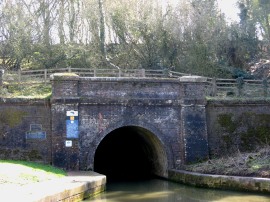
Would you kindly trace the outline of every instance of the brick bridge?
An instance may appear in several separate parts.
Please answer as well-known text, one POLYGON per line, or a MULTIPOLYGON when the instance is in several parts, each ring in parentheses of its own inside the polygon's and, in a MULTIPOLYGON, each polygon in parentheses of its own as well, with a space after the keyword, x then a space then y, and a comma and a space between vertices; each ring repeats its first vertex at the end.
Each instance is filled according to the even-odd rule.
POLYGON ((169 169, 179 169, 185 163, 207 158, 209 153, 206 120, 206 104, 205 95, 206 79, 202 77, 186 76, 178 79, 132 78, 88 78, 70 74, 56 74, 52 77, 53 89, 51 104, 52 161, 54 165, 69 169, 94 170, 108 175, 112 172, 120 177, 125 175, 130 176, 135 173, 142 175, 154 174, 159 176, 166 177, 169 169), (67 129, 67 124, 76 124, 78 119, 78 134, 66 134, 70 132, 76 133, 76 129, 67 129), (71 118, 66 114, 71 111, 76 117, 71 118))

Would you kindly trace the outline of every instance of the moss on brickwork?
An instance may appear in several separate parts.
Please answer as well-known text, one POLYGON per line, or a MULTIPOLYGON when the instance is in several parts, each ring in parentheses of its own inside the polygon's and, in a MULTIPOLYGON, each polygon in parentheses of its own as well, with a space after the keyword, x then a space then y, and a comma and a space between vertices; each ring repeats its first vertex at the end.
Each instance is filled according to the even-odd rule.
POLYGON ((223 153, 229 152, 233 152, 236 150, 247 151, 251 151, 262 145, 270 145, 270 114, 259 114, 248 112, 242 114, 238 116, 231 113, 225 114, 220 114, 218 117, 218 123, 222 129, 221 134, 221 145, 224 150, 223 153))
POLYGON ((268 114, 267 114, 266 114, 244 113, 239 121, 241 123, 238 125, 246 126, 247 130, 241 133, 240 134, 241 144, 241 148, 246 151, 251 151, 262 145, 270 145, 270 132, 269 134, 270 128, 270 115, 268 114))
POLYGON ((1 113, 0 118, 0 122, 3 124, 5 124, 12 128, 21 124, 22 122, 23 117, 27 115, 28 114, 24 111, 16 109, 8 108, 9 109, 4 109, 1 113))
POLYGON ((270 127, 268 126, 259 126, 255 128, 248 128, 247 132, 243 133, 240 134, 241 142, 241 146, 244 150, 245 151, 251 151, 255 149, 259 146, 262 145, 270 145, 270 135, 269 130, 270 132, 270 127))
POLYGON ((39 151, 34 149, 30 150, 18 149, 14 149, 0 148, 0 159, 14 159, 18 160, 33 161, 41 161, 43 159, 39 151))
POLYGON ((35 150, 31 150, 27 155, 27 157, 28 157, 30 161, 38 160, 42 160, 42 156, 41 156, 39 151, 35 150))
POLYGON ((229 133, 233 133, 235 131, 237 127, 237 123, 236 123, 232 120, 233 114, 220 114, 218 117, 218 122, 220 125, 220 126, 225 128, 229 133))

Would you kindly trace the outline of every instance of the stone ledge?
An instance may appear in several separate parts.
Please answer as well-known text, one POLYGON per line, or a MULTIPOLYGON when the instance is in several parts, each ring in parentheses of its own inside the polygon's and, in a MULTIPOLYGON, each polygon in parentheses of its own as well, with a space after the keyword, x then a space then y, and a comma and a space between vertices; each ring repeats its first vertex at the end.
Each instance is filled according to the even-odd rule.
POLYGON ((50 80, 55 81, 63 80, 64 81, 71 81, 69 80, 73 81, 73 80, 77 81, 79 80, 79 76, 77 74, 73 73, 55 73, 50 76, 50 80))
POLYGON ((80 77, 80 81, 78 82, 96 82, 107 83, 116 82, 114 83, 123 82, 128 82, 126 83, 134 82, 143 83, 141 82, 154 83, 159 83, 160 85, 160 82, 169 83, 179 83, 179 79, 173 78, 162 78, 144 77, 80 77))
POLYGON ((199 83, 203 82, 207 82, 207 78, 206 77, 196 76, 183 76, 179 78, 180 82, 199 82, 199 83))
POLYGON ((150 99, 138 98, 115 98, 102 98, 102 100, 99 98, 81 98, 80 100, 80 104, 85 105, 109 105, 107 104, 114 105, 133 106, 140 106, 145 105, 150 106, 148 105, 163 106, 179 106, 180 104, 180 100, 174 99, 166 99, 154 98, 150 99))
POLYGON ((80 171, 76 172, 70 172, 67 177, 62 178, 58 180, 55 180, 38 183, 31 184, 23 186, 1 187, 0 193, 1 195, 1 199, 5 199, 7 201, 33 201, 37 202, 60 201, 80 201, 84 199, 92 196, 104 191, 106 182, 106 176, 96 173, 88 171, 80 171))
POLYGON ((200 187, 222 189, 241 191, 247 191, 263 193, 270 194, 270 179, 268 178, 241 177, 235 176, 215 175, 195 173, 186 171, 178 170, 169 170, 168 175, 169 180, 170 180, 181 183, 198 187, 200 187))
POLYGON ((224 99, 216 98, 211 98, 207 100, 207 104, 210 106, 217 106, 217 107, 226 105, 227 106, 242 106, 246 105, 251 106, 256 106, 263 105, 261 106, 269 105, 270 103, 270 99, 268 98, 222 98, 224 99))

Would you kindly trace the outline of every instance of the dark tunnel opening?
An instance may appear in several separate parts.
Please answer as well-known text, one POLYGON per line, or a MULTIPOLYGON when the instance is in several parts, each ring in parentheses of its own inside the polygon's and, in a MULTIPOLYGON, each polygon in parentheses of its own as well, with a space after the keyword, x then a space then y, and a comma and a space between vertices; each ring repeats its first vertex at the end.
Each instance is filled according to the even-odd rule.
POLYGON ((94 163, 94 171, 106 175, 109 181, 120 180, 139 180, 152 178, 155 176, 162 176, 164 172, 164 166, 166 166, 165 157, 162 146, 153 133, 147 130, 142 128, 133 126, 129 126, 116 129, 110 133, 102 140, 97 149, 95 154, 94 163))

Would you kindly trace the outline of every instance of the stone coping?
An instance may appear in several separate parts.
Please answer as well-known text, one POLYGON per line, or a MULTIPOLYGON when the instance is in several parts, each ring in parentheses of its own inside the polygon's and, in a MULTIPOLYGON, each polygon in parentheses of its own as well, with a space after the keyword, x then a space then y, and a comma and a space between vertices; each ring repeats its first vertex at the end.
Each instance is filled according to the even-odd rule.
POLYGON ((223 189, 239 191, 246 191, 262 193, 266 194, 270 194, 270 178, 243 177, 235 176, 216 175, 196 173, 180 170, 169 170, 168 173, 168 179, 177 182, 198 187, 211 188, 223 189))
POLYGON ((248 106, 257 105, 255 106, 262 105, 269 105, 270 103, 270 99, 268 98, 240 98, 234 97, 236 98, 208 98, 207 101, 208 105, 211 106, 225 106, 223 105, 230 106, 239 106, 250 105, 248 106))
POLYGON ((206 77, 198 76, 182 76, 181 78, 180 76, 180 81, 183 82, 207 82, 207 78, 206 77))
POLYGON ((69 172, 68 176, 60 179, 26 185, 22 186, 16 185, 0 185, 0 199, 7 201, 12 201, 33 202, 31 201, 40 202, 63 201, 80 201, 84 199, 92 196, 104 191, 106 182, 106 176, 96 173, 89 171, 77 171, 73 172, 69 172))
POLYGON ((118 82, 139 82, 156 83, 164 82, 171 83, 180 83, 178 78, 162 78, 144 77, 80 77, 80 82, 100 82, 104 83, 109 82, 107 83, 118 82))
POLYGON ((55 80, 53 81, 57 80, 55 81, 60 80, 77 80, 77 81, 79 80, 79 76, 78 75, 74 73, 70 73, 66 72, 67 73, 55 73, 50 76, 50 80, 55 80))
POLYGON ((80 81, 102 82, 139 82, 160 83, 162 80, 162 82, 173 83, 184 83, 188 82, 193 83, 203 83, 207 82, 207 78, 206 77, 196 76, 183 76, 179 78, 163 78, 145 77, 80 77, 80 81))

